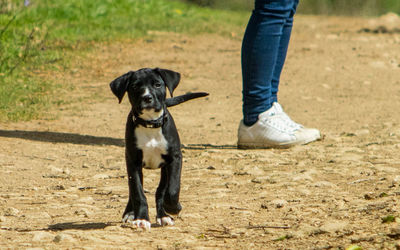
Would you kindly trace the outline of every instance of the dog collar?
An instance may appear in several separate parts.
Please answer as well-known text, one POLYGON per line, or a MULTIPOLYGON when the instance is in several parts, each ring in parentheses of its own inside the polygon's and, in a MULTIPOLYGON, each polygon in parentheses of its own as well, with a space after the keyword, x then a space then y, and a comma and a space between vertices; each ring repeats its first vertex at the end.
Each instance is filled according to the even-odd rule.
POLYGON ((134 116, 134 122, 135 122, 140 125, 141 125, 146 128, 160 128, 164 123, 167 119, 165 112, 164 113, 162 116, 155 120, 145 120, 139 117, 134 116))

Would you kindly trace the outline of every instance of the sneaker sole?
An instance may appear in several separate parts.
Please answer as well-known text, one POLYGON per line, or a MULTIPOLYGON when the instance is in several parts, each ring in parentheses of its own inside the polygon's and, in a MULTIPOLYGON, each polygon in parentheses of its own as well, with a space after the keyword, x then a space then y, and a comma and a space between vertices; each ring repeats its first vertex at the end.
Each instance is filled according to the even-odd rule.
POLYGON ((319 137, 303 141, 298 141, 289 143, 277 144, 270 144, 250 143, 238 143, 237 145, 238 149, 270 149, 272 148, 285 149, 298 145, 304 145, 308 144, 312 142, 321 140, 321 136, 319 136, 319 137))

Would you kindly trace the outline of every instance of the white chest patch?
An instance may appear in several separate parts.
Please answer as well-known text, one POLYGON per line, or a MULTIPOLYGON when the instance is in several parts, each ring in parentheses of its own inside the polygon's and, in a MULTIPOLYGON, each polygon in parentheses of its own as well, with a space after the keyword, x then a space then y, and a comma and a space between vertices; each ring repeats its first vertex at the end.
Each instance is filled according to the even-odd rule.
POLYGON ((143 154, 143 160, 144 168, 149 169, 156 169, 160 167, 160 164, 164 162, 162 155, 165 155, 167 152, 167 142, 162 133, 161 128, 145 128, 141 126, 138 126, 135 131, 135 135, 137 139, 137 147, 142 150, 143 154))

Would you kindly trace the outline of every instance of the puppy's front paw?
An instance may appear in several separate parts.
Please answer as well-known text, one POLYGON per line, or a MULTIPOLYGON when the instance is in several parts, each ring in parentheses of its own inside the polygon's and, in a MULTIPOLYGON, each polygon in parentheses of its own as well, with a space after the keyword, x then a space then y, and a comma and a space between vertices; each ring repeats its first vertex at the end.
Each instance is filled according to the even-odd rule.
POLYGON ((124 215, 123 219, 122 220, 123 223, 131 222, 134 221, 134 212, 132 212, 134 211, 130 212, 124 215))
POLYGON ((174 221, 171 217, 167 216, 166 217, 158 218, 157 219, 157 224, 159 224, 161 226, 172 226, 174 225, 174 221))
POLYGON ((135 219, 135 217, 133 212, 129 212, 123 217, 122 222, 125 223, 129 223, 133 225, 133 226, 137 228, 141 228, 147 231, 149 231, 151 227, 151 223, 149 221, 142 219, 135 219))
POLYGON ((150 231, 151 227, 151 223, 149 221, 145 220, 144 220, 136 219, 138 220, 129 221, 134 227, 138 228, 142 228, 143 230, 150 231))

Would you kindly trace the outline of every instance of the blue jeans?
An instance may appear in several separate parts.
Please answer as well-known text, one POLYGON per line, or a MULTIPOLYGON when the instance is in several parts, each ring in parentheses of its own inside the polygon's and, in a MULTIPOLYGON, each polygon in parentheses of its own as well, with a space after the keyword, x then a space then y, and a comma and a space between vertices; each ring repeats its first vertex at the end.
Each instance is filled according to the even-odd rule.
POLYGON ((246 29, 242 45, 242 66, 243 88, 243 113, 245 125, 249 126, 257 122, 259 114, 269 109, 275 101, 277 103, 277 94, 281 72, 285 61, 293 23, 293 19, 299 0, 255 0, 255 6, 246 29))

